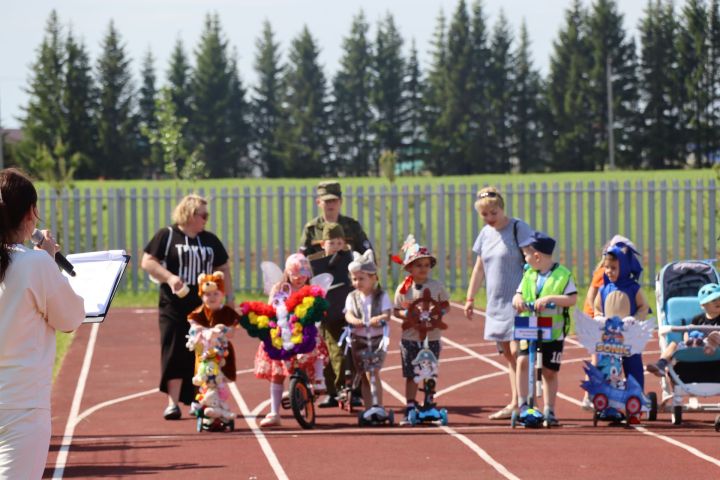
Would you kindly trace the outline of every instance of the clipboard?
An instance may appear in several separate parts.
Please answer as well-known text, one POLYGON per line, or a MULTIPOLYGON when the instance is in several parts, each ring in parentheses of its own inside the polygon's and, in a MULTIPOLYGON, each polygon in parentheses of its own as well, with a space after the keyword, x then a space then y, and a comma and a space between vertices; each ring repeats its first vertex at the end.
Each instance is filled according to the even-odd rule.
POLYGON ((67 256, 68 261, 73 264, 76 276, 72 277, 63 271, 63 275, 67 278, 73 290, 84 299, 85 317, 83 323, 101 323, 106 316, 131 256, 126 254, 125 250, 110 250, 72 254, 67 256))

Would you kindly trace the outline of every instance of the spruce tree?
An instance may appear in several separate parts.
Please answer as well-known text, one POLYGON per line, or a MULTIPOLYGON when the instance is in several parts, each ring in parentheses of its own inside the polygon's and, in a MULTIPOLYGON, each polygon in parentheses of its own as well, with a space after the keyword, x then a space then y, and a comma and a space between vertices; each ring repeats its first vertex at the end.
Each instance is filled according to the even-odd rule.
POLYGON ((425 97, 425 121, 428 145, 428 159, 427 168, 435 175, 440 175, 443 170, 444 160, 447 149, 448 142, 440 121, 446 101, 445 86, 447 54, 446 35, 445 15, 441 10, 437 18, 437 24, 432 42, 432 60, 427 75, 425 97))
POLYGON ((375 155, 384 150, 397 152, 402 143, 403 79, 405 72, 405 62, 402 54, 403 40, 390 13, 378 23, 372 66, 372 84, 371 97, 376 119, 373 123, 375 138, 375 155))
POLYGON ((90 177, 97 154, 97 130, 94 115, 96 107, 97 94, 92 74, 92 68, 87 50, 83 43, 78 43, 70 30, 65 43, 66 47, 66 56, 65 77, 62 103, 65 110, 65 119, 66 129, 63 135, 67 157, 72 158, 76 156, 80 160, 77 172, 77 177, 90 177))
POLYGON ((643 126, 642 133, 643 165, 654 169, 680 166, 684 160, 683 156, 684 148, 682 137, 682 131, 678 116, 680 106, 674 102, 682 85, 678 80, 677 61, 677 54, 674 47, 674 41, 678 26, 672 1, 658 0, 650 0, 640 26, 641 55, 640 68, 640 79, 643 126))
POLYGON ((561 29, 558 38, 553 44, 553 53, 551 57, 547 92, 550 114, 548 123, 551 133, 548 143, 552 146, 551 159, 551 169, 556 171, 591 170, 595 167, 588 154, 594 147, 593 126, 587 114, 590 110, 590 98, 588 73, 591 67, 590 63, 591 53, 587 38, 587 14, 579 0, 574 0, 573 5, 566 11, 565 24, 561 29))
POLYGON ((709 28, 708 43, 709 47, 707 75, 708 73, 708 88, 709 94, 708 109, 708 130, 709 140, 708 151, 713 153, 716 163, 720 154, 720 0, 712 0, 709 9, 709 28))
POLYGON ((252 140, 252 134, 250 124, 250 106, 246 100, 246 90, 240 77, 237 58, 238 54, 234 51, 230 61, 230 84, 229 88, 230 98, 228 112, 228 129, 231 133, 227 149, 228 157, 236 160, 235 170, 231 173, 235 176, 246 176, 250 174, 253 166, 249 157, 249 146, 252 140))
POLYGON ((58 140, 62 140, 63 132, 67 131, 62 96, 65 89, 65 66, 66 58, 61 27, 57 12, 53 10, 47 20, 43 40, 37 51, 37 59, 33 65, 29 81, 29 87, 25 90, 29 98, 28 104, 23 110, 22 126, 25 138, 19 147, 18 152, 22 163, 26 165, 39 149, 44 148, 48 151, 53 150, 58 140))
MULTIPOLYGON (((189 119, 190 121, 192 112, 192 70, 182 42, 179 38, 175 44, 170 59, 167 74, 167 84, 170 91, 170 95, 175 107, 175 112, 178 117, 189 119)), ((187 123, 183 127, 182 132, 186 142, 189 131, 187 123)))
POLYGON ((491 138, 489 89, 490 69, 490 49, 488 43, 488 31, 482 1, 476 0, 472 7, 471 32, 471 45, 472 53, 471 58, 472 66, 470 94, 468 101, 470 106, 469 141, 468 159, 473 173, 484 172, 490 172, 492 168, 491 138))
POLYGON ((192 95, 194 106, 190 121, 190 130, 193 142, 204 145, 204 158, 211 176, 220 177, 237 174, 244 171, 242 153, 245 147, 241 144, 247 140, 246 132, 236 126, 240 121, 237 117, 245 114, 239 111, 244 101, 238 98, 243 92, 234 61, 229 58, 227 41, 222 33, 219 16, 215 14, 206 16, 204 29, 196 53, 196 64, 192 79, 192 95))
POLYGON ((282 161, 278 154, 278 130, 281 119, 281 105, 284 95, 284 91, 282 79, 283 68, 280 62, 280 53, 279 46, 274 39, 274 35, 269 21, 264 21, 262 35, 256 42, 255 70, 258 78, 251 104, 253 135, 254 141, 252 150, 254 159, 264 175, 271 178, 284 176, 282 161))
POLYGON ((709 144, 708 119, 706 115, 709 103, 709 91, 707 81, 709 24, 704 0, 688 0, 682 10, 679 32, 677 37, 676 48, 678 53, 679 75, 683 80, 682 97, 681 121, 684 128, 684 138, 687 151, 693 155, 694 165, 698 168, 708 164, 709 144))
POLYGON ((510 154, 517 159, 518 167, 521 172, 536 171, 541 171, 545 169, 547 160, 544 150, 543 110, 542 81, 539 72, 533 67, 530 49, 530 41, 524 20, 520 30, 520 41, 514 56, 514 86, 511 99, 512 109, 512 132, 513 142, 510 154))
POLYGON ((306 25, 300 34, 291 43, 288 68, 285 80, 287 91, 281 129, 281 154, 286 176, 307 177, 320 176, 326 173, 325 164, 328 154, 328 146, 327 142, 328 128, 326 90, 326 79, 318 60, 319 50, 306 25))
MULTIPOLYGON (((156 83, 156 77, 152 52, 148 50, 142 62, 141 77, 141 86, 139 92, 137 119, 139 126, 152 130, 157 130, 156 105, 157 96, 156 83)), ((141 133, 138 138, 138 152, 146 171, 150 173, 156 173, 162 171, 162 156, 160 151, 160 147, 152 145, 147 136, 141 133)))
POLYGON ((590 91, 590 119, 593 125, 594 146, 587 154, 593 169, 599 169, 607 164, 609 144, 608 125, 608 65, 610 69, 613 104, 613 129, 615 144, 616 165, 627 167, 637 167, 640 156, 638 149, 639 132, 637 63, 634 40, 627 38, 623 23, 623 16, 618 10, 616 0, 596 0, 588 19, 588 38, 592 52, 592 65, 589 73, 590 91))
POLYGON ((97 80, 99 91, 99 97, 97 115, 98 137, 98 158, 96 164, 96 174, 103 177, 120 177, 137 176, 142 169, 137 152, 137 126, 135 116, 133 115, 135 90, 132 81, 130 70, 130 61, 126 54, 119 33, 111 20, 102 45, 102 52, 97 65, 97 80))
POLYGON ((372 59, 367 34, 369 27, 362 11, 353 18, 350 34, 343 40, 343 55, 340 61, 340 67, 333 81, 332 125, 334 168, 354 176, 376 175, 377 167, 374 161, 372 145, 370 140, 372 115, 370 107, 371 89, 371 67, 372 59))
POLYGON ((512 96, 514 85, 514 61, 512 47, 512 34, 507 20, 502 11, 493 30, 491 42, 488 86, 490 139, 490 156, 488 160, 491 166, 490 171, 500 173, 509 172, 511 168, 510 157, 512 140, 511 133, 512 111, 512 96))
POLYGON ((407 63, 403 89, 402 138, 402 146, 398 154, 398 163, 402 166, 408 165, 412 167, 411 173, 420 173, 415 169, 427 161, 428 149, 425 127, 423 90, 424 84, 419 62, 417 49, 413 40, 407 63))

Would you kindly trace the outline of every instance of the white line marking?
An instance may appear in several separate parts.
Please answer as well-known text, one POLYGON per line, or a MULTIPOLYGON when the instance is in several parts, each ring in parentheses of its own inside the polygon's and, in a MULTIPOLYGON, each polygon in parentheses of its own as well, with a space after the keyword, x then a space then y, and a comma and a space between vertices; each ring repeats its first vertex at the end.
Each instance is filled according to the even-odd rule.
POLYGON ((106 407, 119 403, 159 392, 158 388, 152 389, 121 397, 115 399, 100 403, 88 409, 83 412, 76 418, 75 423, 75 427, 83 420, 99 410, 106 407))
POLYGON ((271 399, 266 399, 257 406, 251 413, 252 416, 256 418, 264 408, 265 408, 271 403, 271 399))
POLYGON ((85 388, 99 329, 99 323, 93 323, 88 341, 84 358, 74 395, 61 444, 58 453, 52 479, 62 479, 76 425, 81 403, 85 388))
POLYGON ((720 460, 710 456, 695 448, 669 437, 647 430, 645 427, 634 425, 633 426, 636 430, 646 435, 657 438, 677 447, 681 448, 698 457, 716 466, 720 467, 720 460))
POLYGON ((257 425, 255 417, 249 409, 244 399, 238 390, 236 383, 232 382, 229 387, 235 399, 248 426, 255 436, 259 443, 261 448, 276 476, 280 480, 290 480, 283 468, 265 435, 257 425))
MULTIPOLYGON (((471 440, 466 436, 447 426, 441 426, 440 428, 446 433, 457 439, 468 447, 480 457, 484 461, 504 477, 510 480, 519 480, 519 478, 513 474, 504 466, 491 457, 487 452, 471 440)), ((384 381, 382 381, 383 389, 388 392, 404 405, 405 401, 405 397, 384 381)))
MULTIPOLYGON (((450 302, 450 305, 455 307, 463 311, 463 316, 464 314, 464 305, 454 302, 450 302)), ((476 307, 474 309, 474 313, 484 317, 486 316, 485 311, 482 310, 476 307)))
POLYGON ((472 378, 456 384, 439 391, 435 395, 435 399, 443 395, 472 384, 481 381, 491 378, 502 376, 506 375, 506 372, 499 371, 492 373, 472 378))

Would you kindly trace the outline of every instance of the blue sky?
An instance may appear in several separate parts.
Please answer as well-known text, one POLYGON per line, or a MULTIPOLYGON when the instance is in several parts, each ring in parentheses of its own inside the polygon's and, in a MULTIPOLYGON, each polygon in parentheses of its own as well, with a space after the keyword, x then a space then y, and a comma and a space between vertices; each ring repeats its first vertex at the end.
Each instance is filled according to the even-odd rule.
MULTIPOLYGON (((241 76, 246 85, 253 83, 255 76, 252 68, 255 52, 255 43, 265 19, 269 20, 284 53, 292 40, 306 24, 321 46, 321 61, 328 76, 333 74, 340 58, 342 39, 348 34, 353 16, 362 9, 371 25, 372 37, 378 19, 391 11, 409 49, 410 40, 414 38, 424 67, 430 59, 428 53, 438 14, 441 10, 450 18, 459 0, 134 0, 27 0, 4 2, 2 28, 0 32, 0 123, 5 128, 17 127, 22 105, 27 103, 26 87, 31 63, 35 60, 36 50, 43 38, 45 22, 51 10, 55 7, 64 26, 71 25, 75 34, 83 39, 90 52, 93 65, 99 53, 101 41, 112 18, 126 45, 126 51, 133 60, 132 67, 136 75, 140 68, 140 60, 150 48, 156 59, 156 71, 163 84, 169 55, 177 38, 182 38, 188 53, 197 45, 206 12, 219 12, 224 31, 230 42, 238 51, 241 76)), ((491 27, 502 9, 516 32, 525 20, 530 35, 535 63, 545 74, 554 41, 571 0, 483 0, 484 9, 491 27)), ((634 37, 646 0, 619 0, 619 9, 624 14, 626 28, 634 37)))

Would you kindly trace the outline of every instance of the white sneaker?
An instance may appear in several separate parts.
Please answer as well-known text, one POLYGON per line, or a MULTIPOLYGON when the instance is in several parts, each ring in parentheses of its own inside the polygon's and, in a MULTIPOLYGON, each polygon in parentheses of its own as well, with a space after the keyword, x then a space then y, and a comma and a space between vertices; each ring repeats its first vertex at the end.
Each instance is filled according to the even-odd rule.
POLYGON ((261 419, 259 426, 262 428, 277 426, 281 426, 282 423, 280 415, 275 413, 268 413, 262 421, 261 419))

